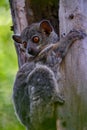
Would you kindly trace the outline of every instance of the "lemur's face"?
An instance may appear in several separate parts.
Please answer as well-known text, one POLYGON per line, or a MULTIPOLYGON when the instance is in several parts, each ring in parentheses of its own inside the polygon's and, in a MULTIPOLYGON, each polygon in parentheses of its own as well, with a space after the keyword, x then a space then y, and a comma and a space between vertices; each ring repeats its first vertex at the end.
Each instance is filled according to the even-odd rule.
POLYGON ((17 36, 19 35, 13 35, 13 39, 17 42, 23 44, 24 48, 26 49, 26 53, 30 54, 30 55, 34 56, 38 55, 41 50, 49 44, 50 44, 51 35, 50 37, 50 35, 53 30, 53 29, 50 23, 48 22, 50 21, 44 20, 39 23, 35 23, 30 26, 25 28, 22 32, 21 35, 17 36))

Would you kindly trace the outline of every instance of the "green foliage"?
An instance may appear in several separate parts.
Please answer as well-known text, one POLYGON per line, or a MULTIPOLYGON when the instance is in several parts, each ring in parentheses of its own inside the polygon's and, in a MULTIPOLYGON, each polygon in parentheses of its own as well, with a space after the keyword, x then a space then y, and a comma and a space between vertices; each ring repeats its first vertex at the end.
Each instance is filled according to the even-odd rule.
POLYGON ((0 7, 9 8, 8 0, 1 0, 0 3, 0 7))
POLYGON ((11 38, 12 32, 10 30, 10 26, 12 25, 11 21, 11 17, 10 13, 9 4, 6 0, 1 0, 0 3, 0 130, 22 130, 24 129, 22 125, 20 125, 20 124, 15 115, 15 114, 12 102, 12 93, 13 85, 15 77, 18 67, 17 63, 17 59, 15 49, 13 42, 11 38))

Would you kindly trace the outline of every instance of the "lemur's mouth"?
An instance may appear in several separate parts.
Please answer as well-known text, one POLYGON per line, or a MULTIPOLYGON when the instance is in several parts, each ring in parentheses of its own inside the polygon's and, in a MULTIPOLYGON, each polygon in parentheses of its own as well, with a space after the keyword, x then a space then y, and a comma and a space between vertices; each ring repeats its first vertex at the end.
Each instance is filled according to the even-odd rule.
POLYGON ((40 49, 35 48, 32 47, 28 48, 28 49, 26 53, 28 53, 28 55, 34 57, 38 55, 40 51, 40 49))
POLYGON ((36 47, 30 47, 27 49, 27 53, 32 56, 34 57, 38 55, 45 47, 45 46, 40 45, 36 47))

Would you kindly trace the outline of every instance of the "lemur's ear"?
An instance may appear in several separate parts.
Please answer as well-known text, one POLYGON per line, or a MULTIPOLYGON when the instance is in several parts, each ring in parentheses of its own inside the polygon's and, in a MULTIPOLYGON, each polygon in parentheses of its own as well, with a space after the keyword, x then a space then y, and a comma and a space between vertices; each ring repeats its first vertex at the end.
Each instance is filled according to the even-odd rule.
POLYGON ((40 24, 40 29, 42 29, 42 31, 43 31, 47 34, 45 35, 50 35, 51 31, 52 33, 53 28, 48 20, 42 20, 40 24))
POLYGON ((14 34, 12 37, 14 41, 16 41, 18 43, 22 43, 21 36, 19 35, 14 34))

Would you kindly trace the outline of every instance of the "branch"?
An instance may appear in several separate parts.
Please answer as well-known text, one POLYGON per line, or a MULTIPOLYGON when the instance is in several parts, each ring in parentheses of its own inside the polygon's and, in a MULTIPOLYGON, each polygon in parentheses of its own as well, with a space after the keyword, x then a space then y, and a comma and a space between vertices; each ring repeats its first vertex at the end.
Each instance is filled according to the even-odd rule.
MULTIPOLYGON (((13 26, 12 28, 15 34, 20 34, 25 27, 29 25, 28 24, 26 16, 25 4, 25 0, 9 0, 11 11, 12 16, 13 26)), ((23 53, 21 53, 20 49, 17 43, 15 42, 14 44, 16 49, 18 60, 19 67, 21 67, 25 62, 23 53)))

